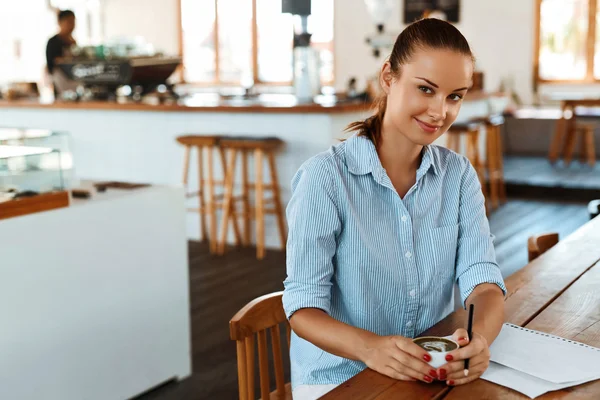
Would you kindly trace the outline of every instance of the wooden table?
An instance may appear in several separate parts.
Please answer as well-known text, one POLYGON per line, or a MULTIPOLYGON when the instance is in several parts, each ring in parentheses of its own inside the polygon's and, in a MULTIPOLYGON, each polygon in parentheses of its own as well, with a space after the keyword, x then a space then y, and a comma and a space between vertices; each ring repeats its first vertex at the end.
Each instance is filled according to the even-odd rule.
MULTIPOLYGON (((595 218, 544 254, 506 279, 507 292, 506 303, 506 321, 521 326, 557 335, 600 348, 600 251, 600 218, 595 218)), ((379 400, 403 398, 460 399, 529 399, 523 394, 481 379, 459 387, 447 387, 444 382, 435 381, 431 384, 420 382, 406 382, 394 380, 367 368, 326 395, 321 399, 352 399, 379 400)), ((544 394, 540 399, 600 399, 600 381, 593 381, 586 384, 544 394)), ((450 335, 455 329, 466 326, 466 311, 458 310, 421 335, 450 335)))
POLYGON ((590 99, 582 98, 580 99, 565 99, 561 101, 561 117, 557 122, 554 135, 549 149, 548 158, 551 162, 556 162, 558 158, 565 154, 572 154, 576 141, 576 136, 575 132, 576 124, 576 118, 575 107, 600 107, 600 99, 590 99))

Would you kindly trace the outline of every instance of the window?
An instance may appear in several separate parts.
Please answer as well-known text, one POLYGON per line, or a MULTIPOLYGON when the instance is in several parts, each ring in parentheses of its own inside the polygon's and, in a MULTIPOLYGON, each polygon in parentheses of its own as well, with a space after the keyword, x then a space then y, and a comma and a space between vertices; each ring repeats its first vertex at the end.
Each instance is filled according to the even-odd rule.
MULTIPOLYGON (((292 56, 294 18, 299 18, 281 12, 281 0, 181 0, 181 32, 183 63, 184 67, 183 75, 184 81, 191 83, 216 84, 238 84, 249 81, 259 84, 292 84, 292 56)), ((312 14, 308 20, 308 29, 312 34, 311 45, 320 50, 321 68, 321 79, 323 84, 333 84, 333 0, 312 1, 312 14)))
POLYGON ((538 33, 536 50, 537 62, 535 66, 535 77, 537 82, 558 82, 571 83, 600 81, 600 46, 596 46, 600 33, 600 29, 597 29, 597 22, 600 18, 597 5, 598 0, 537 0, 538 33))

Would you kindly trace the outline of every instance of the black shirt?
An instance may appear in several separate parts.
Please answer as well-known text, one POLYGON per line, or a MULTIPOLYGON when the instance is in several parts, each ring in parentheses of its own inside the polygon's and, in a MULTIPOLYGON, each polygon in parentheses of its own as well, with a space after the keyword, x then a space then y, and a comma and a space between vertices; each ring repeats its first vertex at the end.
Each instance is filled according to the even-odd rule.
POLYGON ((65 55, 65 50, 71 46, 67 43, 57 34, 48 40, 46 51, 46 57, 48 70, 51 75, 55 66, 55 58, 61 57, 65 55))

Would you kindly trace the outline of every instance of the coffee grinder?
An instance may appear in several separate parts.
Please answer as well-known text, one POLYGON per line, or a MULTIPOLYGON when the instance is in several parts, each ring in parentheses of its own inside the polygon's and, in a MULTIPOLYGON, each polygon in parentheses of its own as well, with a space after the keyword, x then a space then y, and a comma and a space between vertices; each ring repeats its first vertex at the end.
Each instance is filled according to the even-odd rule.
POLYGON ((310 42, 312 34, 308 32, 308 18, 311 13, 311 0, 282 0, 282 13, 288 13, 293 15, 294 19, 293 60, 293 83, 295 95, 299 102, 313 102, 314 97, 320 94, 321 90, 320 75, 320 55, 318 50, 310 46, 310 42))

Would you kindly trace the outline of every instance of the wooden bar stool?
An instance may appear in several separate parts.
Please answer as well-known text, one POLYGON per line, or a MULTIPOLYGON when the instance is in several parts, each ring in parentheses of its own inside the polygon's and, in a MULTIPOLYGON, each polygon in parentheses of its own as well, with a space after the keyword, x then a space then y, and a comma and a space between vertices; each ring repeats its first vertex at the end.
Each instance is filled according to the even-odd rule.
MULTIPOLYGON (((225 196, 214 192, 217 187, 223 187, 224 180, 215 180, 213 159, 213 155, 215 148, 219 150, 221 165, 224 176, 226 169, 224 151, 218 147, 219 137, 215 136, 185 135, 176 138, 179 143, 185 146, 184 161, 183 183, 186 191, 186 198, 199 197, 199 208, 189 208, 188 211, 199 213, 200 221, 200 241, 209 240, 209 252, 216 253, 218 249, 217 218, 217 209, 222 209, 224 203, 218 201, 225 196), (190 156, 192 148, 196 148, 198 161, 198 191, 189 193, 188 187, 190 160, 190 156), (207 232, 206 220, 204 216, 208 216, 209 222, 210 233, 207 232), (206 156, 206 164, 207 174, 204 173, 204 156, 206 156), (206 197, 205 189, 209 192, 206 197)), ((241 242, 241 238, 240 231, 235 218, 235 212, 231 212, 231 219, 233 224, 237 243, 241 242)))
MULTIPOLYGON (((469 122, 467 123, 460 123, 454 124, 448 129, 446 147, 449 149, 458 153, 463 153, 469 160, 475 169, 479 178, 483 194, 486 199, 488 198, 486 187, 484 180, 484 170, 479 151, 479 137, 481 124, 476 122, 469 122), (462 152, 463 145, 462 138, 466 139, 465 148, 465 153, 462 152)), ((487 209, 487 200, 486 202, 486 211, 487 209)))
POLYGON ((587 162, 592 168, 595 164, 595 149, 594 132, 596 125, 593 123, 587 123, 577 122, 573 131, 568 133, 566 144, 564 159, 565 164, 569 165, 572 159, 577 140, 580 140, 580 160, 582 164, 587 162))
MULTIPOLYGON (((239 138, 229 137, 220 139, 220 147, 228 152, 227 172, 225 182, 224 212, 221 220, 226 221, 231 211, 238 209, 233 200, 242 198, 243 212, 235 211, 237 216, 243 215, 244 221, 243 244, 247 246, 250 242, 250 219, 254 217, 256 225, 256 236, 257 258, 261 259, 265 257, 264 236, 264 220, 265 214, 275 214, 277 221, 281 245, 281 249, 285 249, 286 239, 286 231, 277 175, 277 169, 275 159, 275 152, 283 146, 284 142, 277 138, 239 138), (237 155, 241 155, 242 179, 242 195, 237 198, 233 196, 237 155), (254 182, 249 182, 248 172, 249 166, 248 161, 249 155, 254 157, 255 165, 254 176, 254 182), (268 161, 271 182, 267 185, 263 180, 263 165, 265 157, 268 161), (254 210, 251 210, 250 201, 250 190, 255 190, 255 199, 254 210), (269 200, 264 198, 265 191, 271 191, 272 196, 269 200), (264 208, 268 204, 272 204, 272 208, 264 208)), ((219 253, 224 253, 227 234, 227 228, 220 231, 219 253)))
POLYGON ((506 191, 503 173, 503 149, 501 133, 501 128, 504 123, 504 117, 499 115, 476 119, 475 121, 482 123, 485 127, 486 137, 486 146, 485 148, 486 158, 484 166, 484 176, 487 176, 487 181, 489 184, 489 197, 492 211, 497 208, 502 204, 506 202, 506 191))

